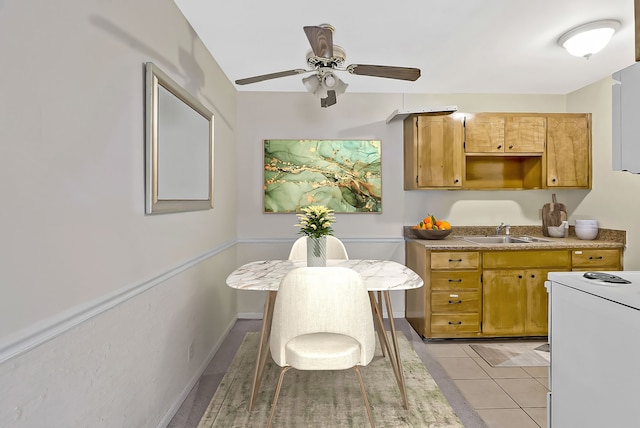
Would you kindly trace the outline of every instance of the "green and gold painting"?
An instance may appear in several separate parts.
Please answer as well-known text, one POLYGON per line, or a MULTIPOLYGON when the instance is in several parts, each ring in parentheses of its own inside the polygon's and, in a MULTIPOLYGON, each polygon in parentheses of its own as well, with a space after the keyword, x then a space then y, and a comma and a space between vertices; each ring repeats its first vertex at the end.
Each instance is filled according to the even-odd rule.
POLYGON ((300 212, 301 208, 311 205, 323 205, 339 213, 355 213, 359 212, 378 213, 382 212, 381 179, 381 142, 377 140, 264 140, 264 211, 268 213, 277 213, 300 212))

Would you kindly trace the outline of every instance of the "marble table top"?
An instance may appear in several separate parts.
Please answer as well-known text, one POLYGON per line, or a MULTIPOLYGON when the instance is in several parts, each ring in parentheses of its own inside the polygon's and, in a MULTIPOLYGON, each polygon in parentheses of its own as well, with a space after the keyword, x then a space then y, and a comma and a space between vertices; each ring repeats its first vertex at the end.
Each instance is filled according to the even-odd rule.
MULTIPOLYGON (((327 260, 327 267, 338 266, 353 269, 361 275, 369 291, 382 291, 403 290, 417 288, 423 286, 423 281, 414 271, 399 263, 385 260, 327 260)), ((252 262, 241 266, 228 276, 226 282, 229 287, 244 290, 277 291, 282 278, 290 271, 296 268, 306 266, 306 260, 267 260, 252 262)))

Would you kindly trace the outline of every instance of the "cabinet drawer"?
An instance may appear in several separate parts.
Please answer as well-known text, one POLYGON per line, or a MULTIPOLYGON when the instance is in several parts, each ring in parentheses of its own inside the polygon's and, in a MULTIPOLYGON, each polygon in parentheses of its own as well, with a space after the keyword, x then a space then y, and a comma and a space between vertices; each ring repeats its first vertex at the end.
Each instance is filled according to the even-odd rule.
POLYGON ((432 312, 445 312, 449 313, 472 312, 478 313, 480 309, 480 304, 481 300, 479 291, 438 291, 431 293, 431 306, 432 312))
POLYGON ((571 257, 568 250, 531 250, 527 251, 488 251, 484 253, 483 260, 483 266, 485 269, 490 268, 496 269, 505 268, 562 268, 568 269, 571 264, 571 257))
POLYGON ((431 276, 431 290, 448 290, 471 289, 479 289, 481 284, 481 276, 479 271, 432 271, 431 276))
POLYGON ((435 314, 431 316, 431 331, 435 333, 476 332, 480 332, 480 317, 478 313, 471 313, 469 314, 435 314))
POLYGON ((620 269, 620 254, 619 250, 613 249, 592 249, 588 250, 573 250, 571 254, 572 268, 611 268, 615 270, 620 269))
POLYGON ((478 269, 480 257, 479 252, 431 252, 431 269, 478 269))

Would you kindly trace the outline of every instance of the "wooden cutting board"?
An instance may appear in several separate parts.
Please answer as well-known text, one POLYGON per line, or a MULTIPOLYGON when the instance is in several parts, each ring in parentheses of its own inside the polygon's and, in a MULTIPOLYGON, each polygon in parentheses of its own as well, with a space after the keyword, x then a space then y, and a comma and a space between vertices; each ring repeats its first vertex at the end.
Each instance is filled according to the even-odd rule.
POLYGON ((557 202, 555 192, 552 196, 552 203, 547 203, 543 206, 542 213, 542 231, 544 236, 549 236, 547 228, 549 226, 560 226, 562 222, 567 220, 567 211, 565 205, 557 202))

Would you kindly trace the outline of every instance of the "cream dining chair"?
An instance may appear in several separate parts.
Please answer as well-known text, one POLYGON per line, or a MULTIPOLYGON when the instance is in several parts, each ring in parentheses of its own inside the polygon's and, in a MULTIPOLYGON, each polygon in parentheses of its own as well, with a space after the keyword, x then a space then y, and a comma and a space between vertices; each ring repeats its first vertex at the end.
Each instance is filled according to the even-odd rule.
MULTIPOLYGON (((345 246, 339 239, 331 235, 327 235, 327 259, 349 259, 345 246)), ((306 260, 307 256, 307 237, 304 236, 297 239, 292 246, 289 256, 289 260, 306 260)))
POLYGON ((370 304, 367 289, 361 277, 356 271, 342 267, 301 267, 290 272, 282 279, 277 293, 273 315, 270 340, 270 349, 273 360, 281 369, 267 426, 271 428, 285 372, 292 368, 300 370, 341 370, 353 368, 356 372, 370 425, 374 427, 373 419, 359 366, 365 366, 371 362, 375 348, 375 336, 370 304))

